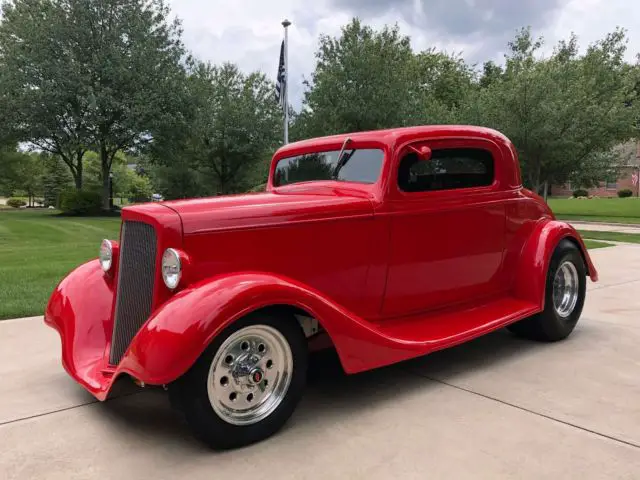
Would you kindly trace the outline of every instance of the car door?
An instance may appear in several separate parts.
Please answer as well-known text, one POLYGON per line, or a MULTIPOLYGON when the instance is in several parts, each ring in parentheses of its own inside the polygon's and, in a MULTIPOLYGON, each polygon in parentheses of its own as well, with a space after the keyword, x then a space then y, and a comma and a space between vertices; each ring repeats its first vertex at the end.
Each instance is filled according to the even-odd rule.
POLYGON ((493 142, 482 139, 441 139, 411 144, 432 148, 431 160, 420 160, 409 146, 399 151, 394 161, 388 206, 390 234, 390 247, 386 289, 382 312, 383 316, 397 316, 430 310, 497 294, 506 287, 500 274, 505 243, 505 206, 501 189, 499 160, 502 152, 493 142))

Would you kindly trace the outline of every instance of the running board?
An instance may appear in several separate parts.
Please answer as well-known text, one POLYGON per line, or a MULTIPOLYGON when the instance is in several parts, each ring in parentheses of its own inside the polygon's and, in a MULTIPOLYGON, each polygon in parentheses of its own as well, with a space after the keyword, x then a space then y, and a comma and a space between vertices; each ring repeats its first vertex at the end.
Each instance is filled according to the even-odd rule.
POLYGON ((360 351, 358 362, 349 354, 350 366, 344 369, 351 373, 371 368, 373 363, 377 367, 420 356, 465 342, 540 312, 540 306, 530 302, 512 297, 501 297, 478 304, 462 306, 445 310, 441 310, 422 315, 387 319, 377 324, 369 324, 372 337, 368 348, 360 351))

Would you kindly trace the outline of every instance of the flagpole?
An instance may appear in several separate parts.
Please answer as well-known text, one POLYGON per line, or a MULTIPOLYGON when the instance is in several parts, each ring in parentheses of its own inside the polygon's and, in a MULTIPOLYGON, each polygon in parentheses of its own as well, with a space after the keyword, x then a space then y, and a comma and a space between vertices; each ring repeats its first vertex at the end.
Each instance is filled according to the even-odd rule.
POLYGON ((288 144, 288 136, 289 123, 288 100, 288 88, 289 84, 288 79, 289 73, 288 50, 288 28, 292 23, 286 19, 281 23, 284 28, 284 44, 285 58, 284 65, 285 69, 284 76, 285 74, 284 83, 284 98, 283 102, 284 114, 284 144, 288 144))

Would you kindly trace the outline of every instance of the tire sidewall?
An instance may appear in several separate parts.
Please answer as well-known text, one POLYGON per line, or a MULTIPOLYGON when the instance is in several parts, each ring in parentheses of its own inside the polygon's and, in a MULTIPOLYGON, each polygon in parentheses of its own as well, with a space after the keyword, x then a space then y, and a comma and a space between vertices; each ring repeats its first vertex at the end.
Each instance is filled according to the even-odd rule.
POLYGON ((581 315, 584 305, 586 294, 586 267, 581 253, 577 247, 570 241, 566 240, 562 240, 554 252, 550 262, 546 281, 545 296, 545 308, 543 313, 544 319, 540 324, 546 336, 559 339, 567 337, 574 329, 581 315), (553 296, 553 285, 555 276, 558 269, 561 265, 567 261, 571 262, 576 268, 578 275, 578 298, 574 309, 568 317, 561 317, 557 312, 554 305, 553 296))
POLYGON ((304 334, 295 317, 286 317, 265 313, 251 314, 235 322, 223 330, 207 348, 199 358, 195 365, 180 379, 170 386, 170 392, 178 399, 173 401, 179 405, 196 436, 213 447, 220 449, 233 448, 257 442, 274 434, 284 425, 295 409, 302 395, 305 386, 308 360, 307 343, 304 334), (207 388, 207 383, 211 364, 216 353, 224 341, 233 333, 243 328, 254 325, 266 325, 278 330, 288 342, 293 358, 293 367, 291 380, 285 396, 275 410, 263 420, 251 425, 235 425, 227 422, 218 416, 211 405, 207 388))

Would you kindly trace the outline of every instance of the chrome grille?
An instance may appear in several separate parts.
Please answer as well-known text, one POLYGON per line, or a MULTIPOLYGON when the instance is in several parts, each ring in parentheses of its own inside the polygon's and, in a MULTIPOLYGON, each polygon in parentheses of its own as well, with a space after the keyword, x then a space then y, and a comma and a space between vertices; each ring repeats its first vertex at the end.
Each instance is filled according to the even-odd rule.
POLYGON ((110 354, 110 363, 114 365, 118 364, 135 335, 151 314, 155 274, 156 250, 156 234, 154 228, 149 224, 133 221, 125 221, 122 227, 114 325, 110 354))

